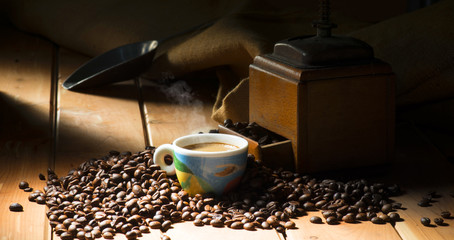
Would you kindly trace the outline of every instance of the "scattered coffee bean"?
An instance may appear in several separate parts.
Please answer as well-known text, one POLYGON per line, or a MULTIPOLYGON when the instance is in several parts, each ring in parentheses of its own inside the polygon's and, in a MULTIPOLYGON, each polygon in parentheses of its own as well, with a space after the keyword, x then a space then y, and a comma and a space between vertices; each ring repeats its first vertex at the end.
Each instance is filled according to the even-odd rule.
POLYGON ((44 181, 45 180, 46 180, 45 176, 41 173, 40 172, 38 176, 39 178, 39 179, 44 181))
POLYGON ((102 235, 103 238, 108 239, 113 239, 114 237, 113 233, 111 232, 104 232, 102 235))
POLYGON ((431 220, 427 217, 422 217, 420 220, 421 224, 425 226, 429 226, 431 222, 431 220))
POLYGON ((19 184, 19 188, 21 189, 25 189, 29 187, 29 183, 25 181, 21 181, 19 184))
POLYGON ((164 234, 160 236, 161 240, 171 240, 171 238, 167 235, 164 234))
POLYGON ((441 213, 441 217, 445 218, 446 219, 450 218, 451 217, 451 213, 448 211, 442 211, 441 213))
POLYGON ((438 225, 443 225, 444 223, 444 222, 443 218, 434 218, 434 223, 438 225))
POLYGON ((430 199, 426 198, 424 198, 418 202, 417 205, 421 207, 426 207, 430 206, 430 199))
POLYGON ((17 203, 13 203, 9 206, 9 210, 15 212, 22 212, 23 210, 23 206, 21 204, 17 203))

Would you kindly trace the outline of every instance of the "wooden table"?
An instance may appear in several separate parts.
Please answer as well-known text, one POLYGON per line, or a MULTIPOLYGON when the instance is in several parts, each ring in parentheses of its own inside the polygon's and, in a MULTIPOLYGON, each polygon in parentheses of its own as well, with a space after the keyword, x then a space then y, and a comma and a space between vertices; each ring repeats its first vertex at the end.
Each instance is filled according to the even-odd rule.
MULTIPOLYGON (((19 181, 26 180, 34 189, 43 189, 45 182, 38 179, 38 174, 46 172, 47 168, 53 168, 59 176, 64 176, 71 169, 90 158, 103 156, 111 150, 139 152, 149 145, 159 146, 180 136, 216 128, 217 124, 209 118, 214 98, 197 98, 189 103, 182 103, 166 97, 167 87, 139 79, 132 80, 83 93, 67 91, 60 86, 67 76, 89 58, 65 49, 39 37, 23 33, 4 23, 0 28, 2 35, 0 39, 0 233, 0 239, 50 239, 54 237, 45 214, 47 207, 27 201, 28 194, 18 188, 19 181), (13 201, 24 205, 24 212, 11 212, 8 208, 13 201)), ((410 122, 397 125, 396 154, 392 168, 382 174, 377 180, 398 183, 404 190, 404 194, 393 199, 402 203, 406 210, 397 211, 405 221, 394 224, 375 225, 369 222, 354 224, 342 223, 338 225, 316 224, 309 223, 309 216, 321 214, 315 211, 296 220, 298 229, 287 231, 287 239, 454 239, 454 219, 446 219, 447 226, 423 227, 419 220, 423 215, 432 218, 439 217, 442 210, 448 210, 454 214, 454 198, 448 194, 454 190, 453 166, 410 122), (424 208, 417 206, 417 202, 429 191, 436 191, 442 195, 431 207, 424 208)), ((190 222, 176 223, 166 234, 173 239, 284 239, 284 236, 272 230, 245 231, 226 228, 196 227, 190 222)), ((159 239, 160 231, 156 230, 144 235, 141 239, 159 239)), ((124 235, 118 235, 114 239, 125 239, 124 235)))

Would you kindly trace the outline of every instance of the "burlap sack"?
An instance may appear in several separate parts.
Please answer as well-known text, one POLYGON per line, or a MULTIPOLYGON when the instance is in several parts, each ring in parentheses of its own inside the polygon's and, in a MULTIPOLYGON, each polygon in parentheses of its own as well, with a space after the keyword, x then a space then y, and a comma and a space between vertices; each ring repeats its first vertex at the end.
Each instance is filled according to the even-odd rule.
MULTIPOLYGON (((41 35, 60 45, 90 56, 94 56, 121 45, 133 42, 154 39, 167 39, 159 46, 156 58, 145 77, 154 80, 170 75, 178 78, 211 68, 215 74, 212 78, 220 82, 217 101, 213 108, 213 118, 219 121, 229 117, 235 120, 247 120, 248 66, 256 55, 272 52, 273 44, 279 40, 299 35, 315 34, 310 22, 318 18, 317 1, 294 1, 288 0, 278 1, 234 0, 212 1, 208 0, 188 1, 142 1, 100 0, 96 1, 26 0, 0 0, 2 14, 20 29, 41 35)), ((374 47, 376 57, 390 63, 397 77, 397 106, 406 106, 451 98, 454 94, 454 84, 452 80, 454 47, 453 19, 454 1, 446 0, 420 10, 405 14, 374 24, 374 22, 385 19, 402 10, 402 1, 386 1, 378 3, 351 0, 333 3, 332 20, 340 26, 333 34, 347 34, 365 41, 374 47)))

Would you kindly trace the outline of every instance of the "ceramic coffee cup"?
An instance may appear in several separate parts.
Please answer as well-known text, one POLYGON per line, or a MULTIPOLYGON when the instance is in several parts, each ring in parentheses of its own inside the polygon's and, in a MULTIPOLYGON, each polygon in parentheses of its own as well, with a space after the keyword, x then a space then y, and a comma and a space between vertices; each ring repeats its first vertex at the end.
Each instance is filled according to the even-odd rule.
POLYGON ((158 147, 155 152, 153 157, 154 163, 158 165, 170 175, 176 174, 179 181, 183 189, 193 196, 198 193, 201 194, 210 192, 220 196, 236 187, 240 181, 246 167, 247 161, 248 142, 244 139, 233 135, 216 133, 208 134, 197 134, 184 136, 177 139, 171 144, 164 144, 158 147), (166 159, 169 155, 173 157, 173 162, 169 163, 166 159), (215 149, 203 149, 207 147, 215 149))

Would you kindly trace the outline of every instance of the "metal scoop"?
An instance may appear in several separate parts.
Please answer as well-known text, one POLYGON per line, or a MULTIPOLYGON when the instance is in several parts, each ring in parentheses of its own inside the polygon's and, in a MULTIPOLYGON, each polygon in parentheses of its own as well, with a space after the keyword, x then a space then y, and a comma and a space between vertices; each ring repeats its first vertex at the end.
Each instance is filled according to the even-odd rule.
POLYGON ((151 65, 159 42, 161 43, 174 37, 190 33, 196 34, 198 31, 203 30, 212 25, 215 20, 204 23, 200 24, 160 40, 153 40, 134 43, 121 46, 104 53, 92 59, 80 67, 68 77, 66 81, 62 84, 65 89, 72 90, 80 90, 99 86, 107 84, 131 79, 137 77, 147 69, 151 65))
POLYGON ((138 76, 149 67, 155 54, 158 43, 155 39, 150 41, 139 42, 121 46, 106 52, 92 59, 80 67, 68 77, 66 81, 62 84, 65 89, 74 90, 78 90, 95 87, 109 83, 127 80, 138 76))

